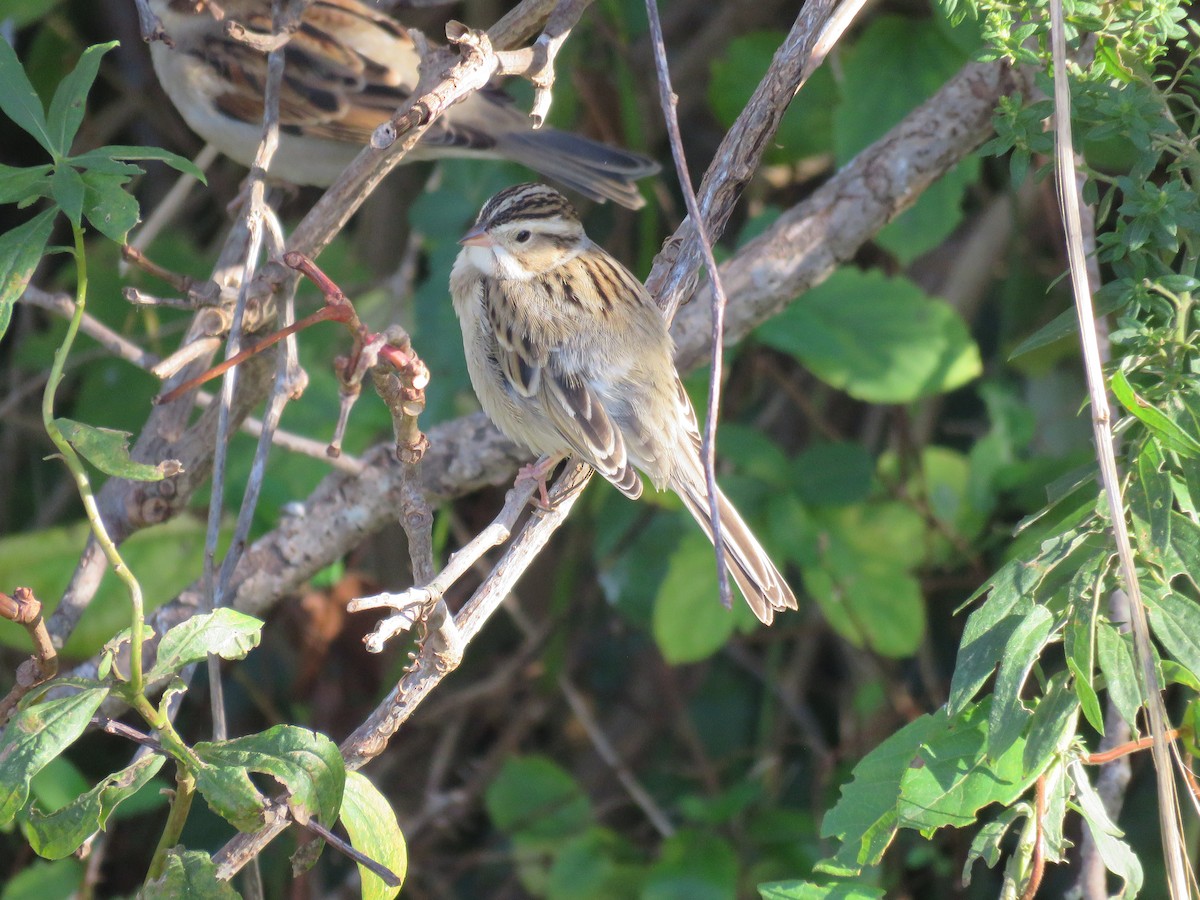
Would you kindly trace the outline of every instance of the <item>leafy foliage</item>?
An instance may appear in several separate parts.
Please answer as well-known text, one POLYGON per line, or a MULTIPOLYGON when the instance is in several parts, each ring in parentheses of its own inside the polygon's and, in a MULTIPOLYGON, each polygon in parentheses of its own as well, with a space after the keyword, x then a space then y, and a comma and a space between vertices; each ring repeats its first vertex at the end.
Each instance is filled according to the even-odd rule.
MULTIPOLYGON (((128 661, 130 645, 152 638, 124 589, 102 591, 64 652, 74 658, 102 653, 95 677, 60 678, 26 696, 0 736, 0 822, 42 858, 13 877, 2 897, 65 895, 84 881, 73 853, 100 830, 112 841, 174 772, 173 803, 199 792, 186 831, 142 852, 141 896, 235 896, 210 859, 232 828, 258 828, 272 794, 283 791, 295 820, 341 821, 356 848, 422 887, 483 896, 505 877, 534 897, 847 898, 931 895, 961 878, 967 897, 1024 894, 1044 859, 1061 894, 1081 821, 1126 898, 1157 888, 1153 846, 1103 803, 1093 784, 1097 736, 1126 722, 1136 732, 1144 699, 1134 649, 1114 593, 1120 582, 1073 375, 1074 312, 1058 314, 1060 262, 1026 196, 1046 190, 1049 101, 1010 96, 997 109, 994 140, 925 193, 848 264, 732 350, 719 448, 725 487, 801 592, 803 611, 764 635, 741 604, 729 614, 714 601, 712 550, 668 497, 635 504, 593 485, 540 578, 521 584, 519 602, 550 624, 550 639, 517 639, 497 625, 432 720, 418 723, 371 782, 347 771, 328 734, 345 734, 403 667, 362 660, 338 604, 367 578, 398 582, 411 574, 358 556, 327 570, 302 602, 303 622, 262 623, 224 608, 196 616, 162 634, 140 678, 128 661), (240 737, 197 741, 195 722, 167 718, 188 670, 212 657, 237 662, 232 706, 240 737), (137 762, 92 759, 104 699, 130 704, 151 744, 137 762), (961 266, 978 268, 971 239, 1011 190, 1020 217, 982 267, 996 278, 977 294, 962 288, 961 266), (412 860, 394 809, 425 823, 412 860), (169 685, 161 700, 145 694, 150 681, 169 685)), ((1094 37, 1094 56, 1072 64, 1072 113, 1097 222, 1098 310, 1112 321, 1110 381, 1123 453, 1124 497, 1150 623, 1186 745, 1195 748, 1200 692, 1200 411, 1194 292, 1198 285, 1197 33, 1180 4, 1071 4, 1071 39, 1094 37)), ((0 337, 29 282, 76 291, 77 305, 159 353, 183 324, 166 309, 131 315, 120 300, 116 250, 140 218, 138 199, 163 193, 136 162, 157 161, 196 175, 187 160, 162 150, 115 143, 93 149, 85 108, 126 76, 111 43, 85 48, 64 3, 0 0, 0 18, 25 27, 22 57, 0 40, 0 109, 31 148, 0 166, 0 337), (53 235, 69 227, 73 242, 64 255, 53 235)), ((874 12, 793 102, 732 228, 743 243, 928 97, 973 56, 1045 67, 1045 4, 944 0, 932 16, 874 12)), ((364 318, 407 324, 434 377, 424 421, 433 423, 473 409, 445 284, 464 226, 493 191, 528 176, 509 166, 445 161, 423 191, 411 175, 406 206, 346 231, 320 260, 343 283, 361 286, 364 318), (404 262, 384 290, 376 269, 392 271, 411 230, 404 262)), ((98 349, 63 323, 23 325, 3 350, 18 379, 35 380, 55 355, 75 364, 46 427, 108 476, 167 478, 174 467, 131 462, 123 433, 80 420, 137 428, 150 392, 113 361, 77 365, 98 349)), ((589 118, 642 147, 649 74, 611 49, 642 34, 641 4, 614 0, 592 7, 603 28, 579 27, 562 51, 553 115, 567 128, 589 118)), ((742 110, 784 37, 789 18, 768 5, 707 42, 679 89, 693 166, 742 110)), ((61 526, 37 461, 6 469, 19 514, 0 511, 0 584, 28 584, 51 602, 62 593, 84 541, 81 529, 61 526)), ((180 519, 120 548, 150 610, 175 596, 202 571, 200 526, 180 519)), ((655 203, 637 217, 586 208, 589 232, 644 275, 673 210, 655 203)), ((341 398, 325 363, 339 347, 315 332, 299 348, 312 382, 288 427, 325 436, 341 398)), ((201 212, 154 245, 168 266, 204 279, 220 208, 212 194, 201 212)), ((311 491, 326 469, 313 459, 275 457, 255 522, 259 532, 277 525, 276 510, 311 491)), ((438 516, 435 552, 444 555, 493 508, 490 494, 438 516)), ((352 420, 346 446, 364 448, 391 427, 381 411, 352 420)), ((23 628, 0 622, 6 663, 29 645, 23 628)), ((397 889, 360 867, 363 896, 392 897, 397 889)), ((280 895, 284 863, 266 854, 265 882, 280 895)), ((352 866, 324 860, 316 877, 355 878, 352 866)), ((246 485, 249 462, 233 454, 229 490, 246 485)), ((718 19, 694 3, 687 27, 718 19)))

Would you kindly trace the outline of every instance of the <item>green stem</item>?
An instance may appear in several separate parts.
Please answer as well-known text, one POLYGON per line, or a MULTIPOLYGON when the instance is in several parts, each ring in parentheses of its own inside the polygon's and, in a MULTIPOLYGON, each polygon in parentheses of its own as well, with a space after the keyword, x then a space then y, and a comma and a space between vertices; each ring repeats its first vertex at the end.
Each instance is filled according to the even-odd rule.
POLYGON ((63 376, 66 361, 81 324, 85 309, 88 280, 87 263, 81 225, 72 223, 77 280, 75 309, 64 340, 55 352, 51 370, 43 396, 42 412, 44 428, 73 476, 93 532, 115 573, 127 587, 133 609, 133 625, 131 632, 130 686, 135 694, 141 694, 144 686, 142 661, 144 606, 140 585, 121 557, 115 544, 106 532, 85 467, 54 421, 54 398, 63 376))
POLYGON ((176 787, 167 822, 147 873, 147 882, 162 876, 165 865, 167 852, 179 842, 195 793, 195 778, 182 763, 176 762, 177 776, 176 787))

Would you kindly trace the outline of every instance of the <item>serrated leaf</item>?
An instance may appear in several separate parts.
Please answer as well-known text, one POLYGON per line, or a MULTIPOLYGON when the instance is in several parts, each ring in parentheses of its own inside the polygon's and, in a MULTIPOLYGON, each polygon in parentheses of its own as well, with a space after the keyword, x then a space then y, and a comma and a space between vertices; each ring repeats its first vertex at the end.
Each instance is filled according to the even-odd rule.
POLYGON ((221 742, 201 742, 193 750, 204 764, 196 774, 198 788, 214 811, 243 831, 261 825, 261 813, 266 803, 249 778, 250 771, 270 775, 286 787, 289 793, 288 804, 294 818, 303 824, 313 815, 326 825, 333 822, 341 805, 345 781, 345 765, 336 745, 324 735, 296 726, 279 725, 260 733, 221 742))
POLYGON ((1027 677, 1053 633, 1055 617, 1044 607, 1039 605, 1030 610, 1013 631, 1005 645, 994 690, 989 723, 988 755, 996 758, 1008 749, 1025 727, 1030 714, 1021 701, 1020 695, 1027 677))
POLYGON ((90 425, 65 418, 56 418, 54 423, 74 448, 96 468, 109 475, 135 481, 159 481, 166 477, 183 472, 182 466, 177 460, 166 460, 156 465, 136 462, 130 458, 128 449, 129 433, 90 425))
POLYGON ((406 844, 394 811, 386 799, 365 776, 357 772, 347 774, 340 817, 354 848, 392 871, 401 882, 393 886, 387 885, 381 877, 360 864, 361 890, 362 900, 390 900, 398 894, 407 870, 407 853, 406 844))
POLYGON ((0 783, 6 787, 0 794, 0 826, 7 825, 24 806, 29 795, 31 780, 48 762, 58 756, 82 734, 93 715, 109 692, 107 688, 97 686, 60 699, 36 703, 16 713, 0 735, 0 783))
POLYGON ((925 738, 946 725, 945 710, 919 717, 885 740, 855 765, 850 783, 842 784, 839 801, 825 816, 821 824, 821 838, 837 838, 842 843, 835 857, 821 861, 816 870, 842 877, 856 875, 864 866, 876 863, 891 842, 899 825, 897 809, 901 780, 925 738))
POLYGON ((755 332, 760 341, 795 357, 821 379, 858 399, 879 403, 904 403, 953 389, 975 378, 982 371, 979 352, 960 316, 945 302, 928 296, 910 280, 841 269, 823 283, 809 290, 804 297, 755 332))
POLYGON ((1200 456, 1200 442, 1165 414, 1136 393, 1124 372, 1119 369, 1112 377, 1110 385, 1114 395, 1125 409, 1141 421, 1162 444, 1164 448, 1189 457, 1200 456))
POLYGON ((192 900, 240 900, 241 895, 229 884, 217 878, 217 868, 210 854, 197 851, 182 851, 177 848, 168 852, 162 876, 147 883, 137 895, 138 900, 178 900, 183 897, 192 900))
POLYGON ((74 69, 64 77, 58 86, 49 107, 47 118, 47 128, 50 138, 60 155, 69 154, 71 146, 84 117, 86 100, 95 80, 103 55, 118 45, 117 40, 108 43, 91 46, 85 49, 74 69))
POLYGON ((44 858, 61 859, 73 853, 96 832, 104 830, 109 817, 120 803, 130 798, 149 782, 165 762, 165 756, 147 755, 126 768, 105 778, 100 784, 54 812, 45 815, 33 809, 25 823, 25 833, 34 851, 44 858))
POLYGON ((0 109, 17 125, 36 139, 47 152, 54 156, 56 148, 47 128, 44 108, 25 72, 13 48, 5 37, 0 37, 0 109))
POLYGON ((259 644, 263 623, 258 619, 229 608, 221 608, 207 614, 197 615, 174 627, 163 636, 154 665, 145 677, 149 683, 177 672, 187 665, 204 660, 211 654, 230 660, 243 658, 259 644))
POLYGON ((39 214, 32 219, 0 236, 0 339, 4 336, 11 319, 14 304, 24 291, 42 257, 51 233, 57 209, 49 209, 39 214))
POLYGON ((82 175, 85 186, 84 214, 90 224, 107 237, 117 243, 124 244, 128 233, 140 220, 139 203, 124 189, 129 177, 125 175, 112 175, 94 171, 85 171, 82 175))
POLYGON ((1071 763, 1070 772, 1078 803, 1078 809, 1086 823, 1106 868, 1123 879, 1124 884, 1118 897, 1135 897, 1143 885, 1143 872, 1139 860, 1128 844, 1121 840, 1122 833, 1110 819, 1098 794, 1091 784, 1082 764, 1077 760, 1071 763))
POLYGON ((1036 780, 1036 774, 1026 772, 1023 763, 1025 740, 1017 738, 1003 754, 990 759, 986 751, 988 746, 989 705, 986 701, 945 722, 944 727, 929 734, 901 779, 901 792, 898 807, 901 825, 917 829, 927 836, 935 829, 948 825, 962 827, 975 821, 979 810, 993 803, 1009 806, 1036 780))

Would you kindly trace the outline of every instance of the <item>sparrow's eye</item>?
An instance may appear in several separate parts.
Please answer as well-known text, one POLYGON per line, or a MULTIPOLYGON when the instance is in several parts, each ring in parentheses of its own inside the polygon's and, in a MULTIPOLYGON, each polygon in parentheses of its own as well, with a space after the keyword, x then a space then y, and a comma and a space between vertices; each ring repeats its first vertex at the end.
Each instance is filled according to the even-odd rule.
POLYGON ((526 243, 532 236, 530 230, 520 230, 515 236, 515 240, 519 243, 526 243))

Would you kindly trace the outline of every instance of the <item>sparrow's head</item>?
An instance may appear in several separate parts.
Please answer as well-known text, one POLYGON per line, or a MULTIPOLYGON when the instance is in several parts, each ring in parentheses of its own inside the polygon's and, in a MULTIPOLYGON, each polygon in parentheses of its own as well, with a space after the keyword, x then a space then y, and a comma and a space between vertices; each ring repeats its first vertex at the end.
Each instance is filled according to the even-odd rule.
POLYGON ((516 280, 528 280, 550 271, 575 257, 587 246, 588 240, 574 208, 564 196, 552 188, 536 183, 527 183, 508 188, 493 196, 483 207, 474 226, 459 240, 476 267, 497 277, 516 280))

